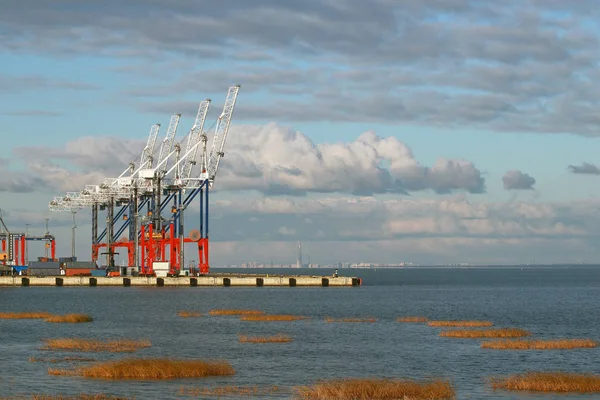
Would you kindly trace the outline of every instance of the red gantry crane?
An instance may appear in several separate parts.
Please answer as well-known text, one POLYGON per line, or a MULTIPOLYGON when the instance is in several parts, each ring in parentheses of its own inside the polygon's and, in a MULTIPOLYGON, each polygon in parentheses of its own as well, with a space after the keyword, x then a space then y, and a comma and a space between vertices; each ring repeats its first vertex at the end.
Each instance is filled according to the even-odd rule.
POLYGON ((181 141, 175 141, 180 114, 172 116, 167 133, 157 152, 154 148, 160 125, 153 125, 138 164, 134 162, 117 178, 106 179, 99 185, 89 185, 81 192, 68 192, 64 197, 54 197, 49 206, 52 211, 70 211, 87 207, 92 207, 92 258, 97 261, 101 249, 106 249, 108 266, 115 266, 115 248, 126 248, 128 252, 128 267, 139 267, 139 274, 154 275, 159 267, 163 271, 166 265, 169 274, 177 275, 184 267, 184 243, 196 243, 198 252, 198 265, 190 273, 208 274, 209 270, 209 191, 213 186, 220 161, 224 154, 224 148, 240 85, 236 85, 229 88, 222 112, 209 130, 204 132, 204 126, 211 100, 207 99, 200 103, 194 124, 186 136, 181 141), (200 216, 198 228, 185 235, 184 212, 197 197, 199 201, 200 216), (106 211, 106 229, 98 235, 99 211, 106 211), (214 131, 210 153, 207 148, 212 126, 214 131), (129 238, 119 238, 129 227, 129 238), (121 220, 121 227, 116 227, 121 220))

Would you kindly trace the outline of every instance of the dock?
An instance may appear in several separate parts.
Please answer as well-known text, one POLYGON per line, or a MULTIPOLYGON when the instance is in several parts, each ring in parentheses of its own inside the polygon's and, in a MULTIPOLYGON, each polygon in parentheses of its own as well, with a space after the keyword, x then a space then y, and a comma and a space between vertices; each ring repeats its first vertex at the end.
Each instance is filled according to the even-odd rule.
POLYGON ((44 277, 26 276, 0 276, 0 286, 25 287, 41 286, 46 287, 130 287, 134 286, 149 287, 356 287, 362 285, 362 279, 355 277, 310 276, 268 275, 257 275, 219 274, 217 275, 205 275, 194 277, 142 277, 138 276, 124 277, 61 276, 48 276, 44 277))

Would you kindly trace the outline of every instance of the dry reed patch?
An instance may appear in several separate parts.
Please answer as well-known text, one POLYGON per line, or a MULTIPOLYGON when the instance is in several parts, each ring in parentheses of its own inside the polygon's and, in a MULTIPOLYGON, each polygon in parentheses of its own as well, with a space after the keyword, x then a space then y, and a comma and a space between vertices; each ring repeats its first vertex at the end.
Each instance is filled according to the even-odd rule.
POLYGON ((243 321, 293 321, 307 319, 308 317, 293 315, 243 315, 240 319, 243 321))
POLYGON ((62 338, 58 339, 44 339, 45 347, 41 348, 44 350, 68 350, 90 352, 100 352, 104 351, 111 352, 132 352, 140 348, 146 348, 151 346, 151 342, 147 339, 135 340, 126 339, 101 341, 102 340, 91 340, 75 338, 62 338))
POLYGON ((497 349, 533 350, 571 349, 586 348, 593 348, 597 347, 597 342, 590 339, 566 339, 544 340, 534 340, 516 339, 514 340, 506 340, 484 341, 481 345, 482 348, 497 349))
POLYGON ((219 387, 205 388, 180 388, 179 393, 180 395, 195 396, 215 397, 230 396, 266 396, 278 393, 281 393, 282 390, 277 386, 262 387, 256 386, 217 386, 219 387))
POLYGON ((491 382, 492 386, 495 390, 499 389, 519 391, 560 392, 595 393, 600 392, 600 375, 557 372, 529 372, 524 374, 513 375, 505 378, 491 378, 491 382))
POLYGON ((473 320, 469 321, 452 320, 450 321, 429 321, 427 325, 434 327, 490 327, 494 325, 491 321, 477 321, 473 320))
POLYGON ((45 322, 60 323, 77 323, 90 322, 94 320, 91 316, 84 314, 67 314, 65 315, 56 315, 45 318, 45 322))
POLYGON ((464 338, 501 338, 520 337, 529 336, 532 334, 530 332, 522 329, 512 328, 503 328, 501 329, 477 330, 466 330, 468 329, 460 330, 451 330, 443 331, 438 335, 443 337, 464 338))
POLYGON ((30 357, 29 360, 31 362, 43 362, 54 363, 74 361, 87 362, 92 362, 97 360, 93 358, 83 357, 78 357, 68 356, 70 357, 56 358, 42 358, 30 357))
POLYGON ((364 322, 373 323, 377 321, 377 319, 373 318, 335 318, 327 317, 325 318, 326 322, 342 322, 357 323, 364 322))
POLYGON ((279 334, 272 336, 252 337, 239 334, 239 342, 246 343, 287 343, 293 341, 292 337, 288 335, 279 334))
POLYGON ((265 312, 259 310, 239 309, 216 309, 214 310, 210 310, 209 313, 211 315, 263 315, 264 313, 265 312))
POLYGON ((202 314, 200 312, 188 311, 180 311, 176 314, 180 317, 185 318, 200 317, 202 314))
POLYGON ((422 382, 400 379, 345 379, 343 380, 324 381, 312 386, 307 386, 296 388, 299 397, 305 399, 351 399, 355 400, 370 399, 376 399, 380 400, 391 399, 409 399, 413 400, 422 399, 455 399, 455 392, 449 382, 441 380, 437 380, 422 382))
POLYGON ((126 379, 149 380, 184 378, 191 378, 213 376, 225 376, 234 375, 235 371, 229 363, 225 361, 178 360, 166 359, 125 359, 121 360, 99 363, 88 366, 79 367, 73 370, 52 369, 48 369, 48 374, 53 375, 80 376, 90 378, 113 379, 126 379))
POLYGON ((428 320, 428 318, 427 317, 419 316, 404 316, 406 317, 401 317, 397 318, 397 322, 401 322, 420 323, 427 322, 428 320))
POLYGON ((0 312, 0 319, 41 319, 48 318, 53 316, 53 314, 45 312, 0 312))

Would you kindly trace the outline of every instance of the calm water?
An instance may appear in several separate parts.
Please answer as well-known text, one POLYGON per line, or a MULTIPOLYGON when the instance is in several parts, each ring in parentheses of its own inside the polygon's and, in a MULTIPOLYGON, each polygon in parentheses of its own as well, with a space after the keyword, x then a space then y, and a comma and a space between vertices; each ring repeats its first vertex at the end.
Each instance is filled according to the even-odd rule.
MULTIPOLYGON (((156 288, 0 288, 0 311, 46 311, 54 313, 86 313, 94 316, 94 322, 85 324, 52 324, 39 320, 0 320, 0 396, 9 396, 26 393, 64 394, 101 393, 155 399, 191 398, 179 394, 179 389, 220 385, 292 387, 312 383, 321 378, 370 377, 449 378, 456 388, 458 399, 533 399, 553 397, 490 390, 487 380, 489 376, 524 372, 558 370, 600 373, 599 349, 560 351, 505 351, 481 349, 478 340, 437 337, 439 329, 420 324, 395 323, 396 316, 423 315, 433 319, 489 319, 500 327, 517 327, 529 330, 538 338, 590 338, 600 341, 600 266, 444 269, 440 268, 380 270, 340 270, 341 274, 363 277, 365 285, 358 288, 156 288), (108 381, 47 375, 47 367, 76 365, 67 363, 53 364, 28 361, 30 357, 52 358, 69 355, 90 356, 101 360, 116 359, 127 356, 122 354, 49 352, 40 350, 43 338, 77 337, 101 339, 150 338, 152 348, 139 350, 135 356, 229 360, 238 373, 232 377, 155 382, 145 381, 108 381), (183 319, 176 315, 178 310, 196 310, 204 313, 217 308, 251 308, 273 313, 287 313, 310 316, 311 320, 290 322, 244 322, 235 317, 217 316, 183 319), (238 342, 238 332, 253 335, 290 334, 295 342, 282 344, 250 344, 238 342), (377 323, 326 323, 325 317, 377 317, 377 323)), ((292 270, 308 274, 330 274, 332 270, 292 270)), ((560 399, 600 398, 588 396, 554 396, 560 399)), ((291 394, 282 394, 275 398, 290 398, 291 394)), ((256 272, 271 273, 283 271, 262 270, 256 272)))

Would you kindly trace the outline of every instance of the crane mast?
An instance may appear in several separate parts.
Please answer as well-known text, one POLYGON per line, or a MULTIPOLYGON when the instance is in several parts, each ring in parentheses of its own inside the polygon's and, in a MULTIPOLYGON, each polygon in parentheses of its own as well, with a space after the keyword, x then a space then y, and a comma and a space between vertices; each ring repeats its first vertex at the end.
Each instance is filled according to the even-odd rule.
POLYGON ((225 103, 221 114, 218 119, 213 140, 212 148, 208 159, 206 172, 202 171, 202 174, 206 173, 206 177, 212 187, 220 160, 224 155, 223 151, 232 116, 240 86, 241 85, 236 85, 229 88, 225 103))
POLYGON ((199 256, 198 268, 201 273, 208 273, 208 192, 213 183, 223 151, 240 85, 229 87, 223 110, 216 121, 210 154, 208 151, 208 133, 204 129, 211 99, 200 102, 194 123, 189 132, 182 140, 175 140, 181 114, 172 115, 165 137, 158 150, 156 146, 161 124, 152 125, 146 144, 137 160, 132 161, 117 178, 107 178, 96 185, 87 185, 80 192, 68 192, 63 197, 54 197, 49 206, 51 211, 68 211, 92 206, 93 260, 97 259, 98 250, 102 247, 107 247, 111 266, 115 247, 127 247, 130 266, 141 266, 140 272, 152 274, 154 262, 169 260, 171 274, 184 267, 184 243, 197 243, 199 256), (184 236, 184 210, 200 193, 200 235, 184 236), (98 211, 107 210, 107 228, 97 236, 98 211), (129 226, 129 240, 116 240, 129 226), (146 207, 147 211, 140 214, 145 215, 138 226, 138 212, 146 207), (115 232, 115 226, 121 218, 125 221, 115 232), (141 265, 137 260, 138 246, 141 253, 141 265), (127 208, 133 217, 133 225, 126 213, 127 208), (169 214, 162 218, 161 213, 169 209, 169 214), (120 206, 121 210, 117 212, 113 209, 120 206), (197 164, 198 168, 197 176, 194 169, 197 164), (101 243, 106 235, 107 243, 101 243), (201 145, 201 155, 197 154, 201 145))

